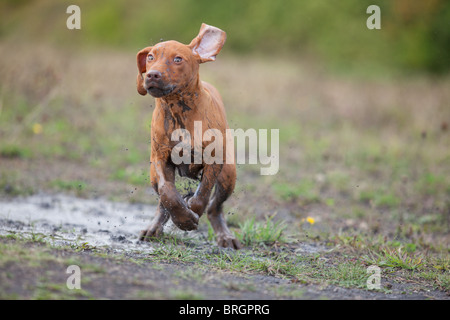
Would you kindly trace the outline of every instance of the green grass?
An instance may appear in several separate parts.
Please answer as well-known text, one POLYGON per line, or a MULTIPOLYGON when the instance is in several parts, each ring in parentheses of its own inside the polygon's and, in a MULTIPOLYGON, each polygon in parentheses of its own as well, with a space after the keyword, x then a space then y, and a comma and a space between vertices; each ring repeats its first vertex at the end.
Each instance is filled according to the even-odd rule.
POLYGON ((10 196, 25 196, 33 194, 36 191, 35 186, 31 186, 27 184, 22 182, 22 178, 20 173, 16 171, 5 171, 0 173, 0 192, 10 196))
POLYGON ((150 255, 149 259, 155 259, 159 261, 181 262, 185 263, 197 261, 197 257, 194 250, 189 248, 183 247, 179 247, 175 245, 171 244, 167 245, 167 244, 156 248, 150 255))
POLYGON ((87 299, 91 299, 93 298, 92 294, 87 291, 83 289, 72 290, 68 290, 66 284, 57 283, 53 283, 44 277, 36 284, 33 290, 31 297, 32 300, 78 300, 82 298, 87 299))
POLYGON ((325 266, 325 264, 319 261, 316 263, 320 266, 317 268, 308 268, 311 270, 306 270, 311 278, 318 281, 349 288, 357 288, 366 289, 367 280, 368 278, 367 269, 364 265, 359 262, 351 261, 342 261, 335 265, 325 266))
POLYGON ((382 208, 391 208, 389 209, 396 208, 400 203, 400 199, 396 196, 388 191, 380 189, 374 190, 367 189, 369 190, 362 190, 359 195, 359 200, 363 203, 370 204, 382 208))
POLYGON ((297 268, 294 264, 284 259, 284 256, 278 256, 274 258, 268 258, 261 255, 256 256, 245 252, 241 252, 220 252, 217 254, 207 256, 211 267, 227 271, 247 273, 260 273, 268 275, 281 276, 295 276, 297 268))
MULTIPOLYGON (((383 283, 401 278, 410 280, 426 288, 431 288, 446 291, 450 290, 448 273, 449 267, 448 255, 437 259, 434 255, 416 254, 417 248, 411 245, 403 245, 397 242, 387 243, 381 238, 369 240, 362 236, 357 238, 345 240, 343 236, 340 250, 325 251, 309 254, 296 254, 289 250, 289 244, 271 246, 261 243, 239 251, 233 251, 216 249, 212 250, 196 249, 196 240, 176 237, 158 243, 150 254, 130 257, 122 255, 103 254, 103 248, 92 250, 88 243, 80 243, 74 251, 88 251, 95 256, 113 260, 120 264, 126 261, 134 263, 139 266, 151 265, 156 268, 164 269, 163 265, 168 263, 179 266, 181 269, 173 274, 173 281, 184 280, 195 280, 197 284, 206 281, 206 273, 211 278, 215 272, 245 275, 260 274, 289 280, 293 283, 325 285, 332 285, 348 288, 356 288, 365 290, 368 277, 367 269, 368 265, 378 265, 381 269, 383 283), (366 253, 361 256, 361 251, 366 253)), ((97 265, 82 263, 78 258, 67 255, 65 259, 51 255, 44 239, 32 240, 34 244, 39 243, 40 247, 30 250, 26 245, 30 240, 21 240, 20 236, 14 238, 15 242, 0 244, 0 266, 6 266, 19 261, 30 268, 39 268, 49 263, 82 264, 84 272, 93 273, 98 275, 105 274, 107 270, 97 265)), ((37 299, 51 299, 61 297, 69 299, 79 297, 90 298, 90 292, 68 293, 53 285, 51 281, 42 281, 42 285, 37 285, 32 296, 37 299)), ((290 286, 277 286, 273 291, 278 297, 301 296, 302 292, 290 286)), ((204 299, 203 295, 180 289, 174 289, 174 291, 161 295, 168 298, 185 297, 204 299)), ((245 286, 228 283, 229 290, 251 290, 245 286)), ((388 293, 387 288, 382 288, 382 292, 388 293)), ((142 293, 143 297, 152 295, 142 293)))
POLYGON ((20 146, 11 144, 8 144, 0 146, 0 157, 13 159, 11 158, 30 158, 31 156, 31 151, 27 148, 20 146))
POLYGON ((72 181, 68 181, 56 179, 56 180, 51 181, 50 184, 51 186, 64 191, 72 191, 76 190, 81 192, 81 191, 87 187, 86 183, 82 181, 76 180, 72 181))
POLYGON ((436 194, 442 190, 445 190, 450 195, 450 186, 445 176, 439 176, 435 174, 429 172, 422 175, 416 182, 416 187, 418 192, 425 195, 432 196, 436 194))
POLYGON ((271 245, 275 243, 285 243, 289 242, 289 238, 285 233, 287 226, 283 221, 273 221, 275 215, 266 218, 265 222, 261 222, 255 221, 255 218, 252 218, 243 222, 239 224, 239 232, 237 232, 238 239, 240 240, 243 245, 247 246, 262 245, 262 244, 271 245))
POLYGON ((129 167, 125 169, 124 168, 120 168, 115 172, 111 175, 111 179, 116 180, 123 181, 133 185, 140 186, 144 186, 149 185, 149 174, 148 170, 138 169, 134 167, 129 167))
POLYGON ((180 300, 204 300, 205 296, 196 292, 195 292, 190 289, 183 289, 185 290, 177 289, 170 289, 169 292, 169 299, 180 300))
POLYGON ((398 268, 402 269, 413 270, 419 269, 423 267, 425 263, 424 258, 421 254, 417 254, 407 253, 408 249, 404 249, 401 247, 392 249, 388 248, 384 248, 379 252, 375 253, 371 253, 367 261, 372 264, 377 265, 381 267, 398 268))
MULTIPOLYGON (((236 272, 244 274, 260 274, 291 279, 295 282, 337 285, 342 287, 366 289, 367 280, 369 276, 366 269, 370 265, 376 265, 382 268, 382 273, 386 281, 392 269, 401 270, 405 272, 410 272, 409 277, 417 280, 426 278, 431 280, 437 288, 448 290, 448 278, 445 274, 448 269, 448 259, 435 259, 431 256, 427 256, 413 253, 416 249, 411 245, 402 246, 397 243, 390 243, 383 246, 371 243, 366 243, 363 237, 347 242, 346 247, 358 248, 368 253, 360 258, 358 251, 326 258, 326 254, 320 253, 305 255, 293 255, 285 251, 278 252, 266 251, 266 245, 260 242, 259 246, 253 245, 251 250, 229 252, 220 250, 214 254, 200 252, 176 244, 164 244, 152 253, 147 259, 154 261, 170 261, 187 265, 193 270, 197 270, 196 274, 200 279, 206 270, 216 269, 227 272, 236 272)), ((183 277, 184 273, 178 276, 183 277)), ((378 241, 383 242, 382 238, 378 241)))
POLYGON ((317 184, 313 181, 309 179, 302 179, 295 183, 286 183, 278 182, 273 185, 273 188, 277 196, 282 200, 286 201, 290 201, 299 199, 302 203, 306 204, 310 203, 319 202, 320 198, 317 188, 317 184))

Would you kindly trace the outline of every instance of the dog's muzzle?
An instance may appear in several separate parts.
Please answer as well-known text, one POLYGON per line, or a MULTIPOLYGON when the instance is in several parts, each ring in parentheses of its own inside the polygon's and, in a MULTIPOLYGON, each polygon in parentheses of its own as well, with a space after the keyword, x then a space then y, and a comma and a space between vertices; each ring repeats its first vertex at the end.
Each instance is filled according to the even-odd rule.
POLYGON ((151 96, 158 98, 164 96, 171 93, 174 89, 175 87, 174 85, 166 84, 164 83, 162 73, 156 70, 151 70, 145 74, 145 83, 144 87, 151 96))

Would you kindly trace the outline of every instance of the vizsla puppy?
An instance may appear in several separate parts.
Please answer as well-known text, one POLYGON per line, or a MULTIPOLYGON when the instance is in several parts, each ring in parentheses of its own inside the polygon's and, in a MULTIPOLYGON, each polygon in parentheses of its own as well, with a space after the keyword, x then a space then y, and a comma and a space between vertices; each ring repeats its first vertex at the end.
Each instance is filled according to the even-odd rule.
MULTIPOLYGON (((150 94, 156 99, 151 125, 151 154, 150 177, 152 185, 160 197, 157 213, 147 230, 141 231, 140 240, 148 240, 162 235, 164 225, 170 217, 175 225, 183 230, 196 230, 200 216, 206 211, 216 235, 218 246, 239 249, 241 245, 228 228, 222 210, 222 204, 234 191, 236 176, 236 168, 234 163, 225 163, 226 144, 223 140, 224 152, 224 159, 211 164, 204 161, 176 164, 171 159, 172 149, 180 142, 171 140, 173 130, 184 129, 191 133, 194 142, 194 121, 201 121, 202 137, 205 130, 213 128, 219 130, 225 139, 228 127, 223 102, 217 90, 211 85, 199 79, 199 65, 204 62, 213 61, 225 43, 227 33, 215 27, 202 24, 199 34, 188 46, 176 41, 165 41, 139 51, 137 55, 138 74, 137 79, 137 89, 140 95, 150 94), (183 199, 175 187, 175 178, 176 168, 180 176, 200 180, 197 190, 192 196, 183 199), (214 186, 215 191, 209 200, 214 186)), ((202 141, 201 149, 205 149, 211 141, 202 141)), ((194 158, 194 149, 191 149, 191 157, 194 158)))

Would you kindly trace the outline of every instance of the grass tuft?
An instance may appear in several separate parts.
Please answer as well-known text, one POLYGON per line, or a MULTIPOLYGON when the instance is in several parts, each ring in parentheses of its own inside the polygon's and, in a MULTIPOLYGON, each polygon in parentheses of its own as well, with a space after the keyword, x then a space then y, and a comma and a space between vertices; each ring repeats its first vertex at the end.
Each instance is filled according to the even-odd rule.
POLYGON ((399 269, 415 270, 420 269, 425 266, 424 257, 420 254, 412 254, 407 252, 407 250, 402 247, 397 248, 383 248, 380 253, 374 252, 370 253, 367 257, 366 255, 365 258, 368 263, 376 265, 380 267, 401 268, 399 269))
POLYGON ((254 217, 245 221, 245 222, 239 224, 240 231, 236 234, 243 245, 247 246, 264 245, 271 245, 275 243, 286 243, 290 241, 288 237, 284 234, 287 227, 284 221, 273 222, 275 215, 266 218, 266 222, 257 222, 254 217))

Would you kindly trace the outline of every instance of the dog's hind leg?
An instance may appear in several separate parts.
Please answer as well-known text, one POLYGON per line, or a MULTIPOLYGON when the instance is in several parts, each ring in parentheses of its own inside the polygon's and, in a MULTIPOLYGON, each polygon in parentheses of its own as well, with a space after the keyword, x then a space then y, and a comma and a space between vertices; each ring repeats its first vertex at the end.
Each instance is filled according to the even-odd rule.
POLYGON ((215 190, 207 208, 207 215, 215 232, 218 246, 223 247, 229 247, 235 249, 240 249, 242 246, 238 239, 232 234, 227 225, 223 212, 223 204, 233 192, 235 186, 236 174, 236 170, 235 165, 225 164, 221 172, 218 177, 217 182, 215 186, 215 190))

